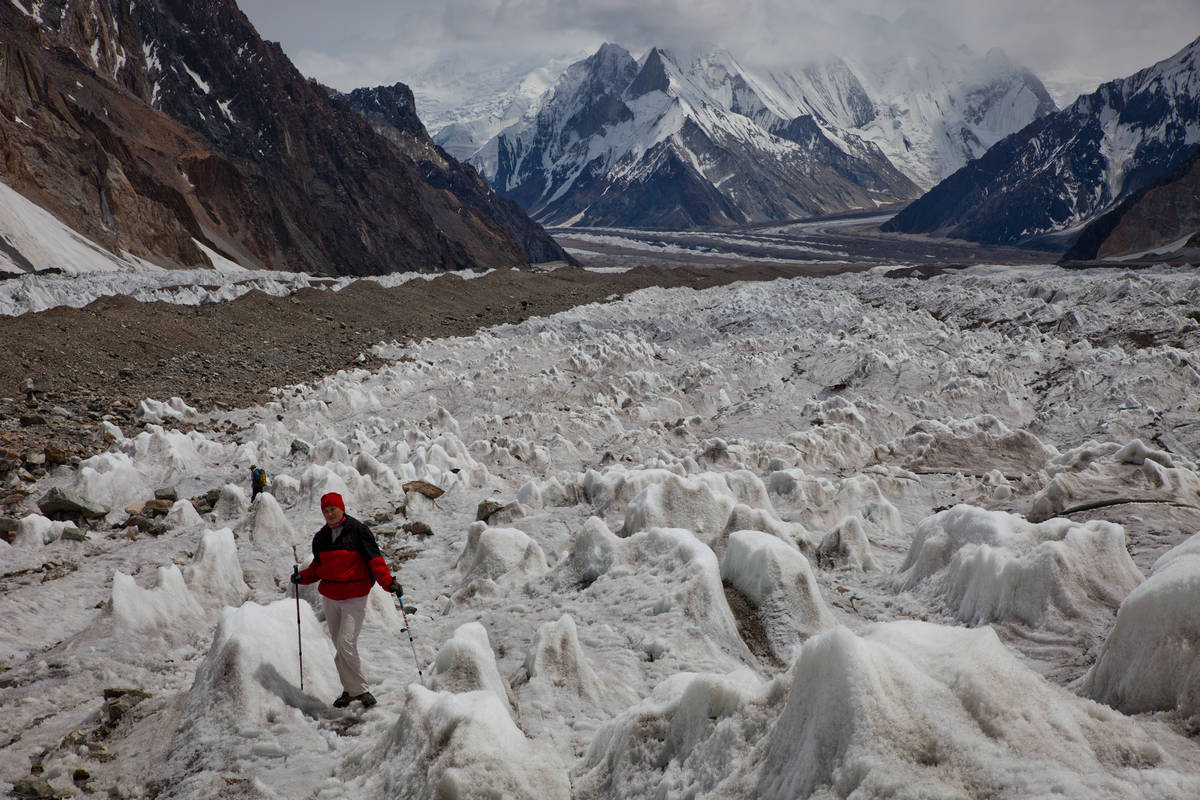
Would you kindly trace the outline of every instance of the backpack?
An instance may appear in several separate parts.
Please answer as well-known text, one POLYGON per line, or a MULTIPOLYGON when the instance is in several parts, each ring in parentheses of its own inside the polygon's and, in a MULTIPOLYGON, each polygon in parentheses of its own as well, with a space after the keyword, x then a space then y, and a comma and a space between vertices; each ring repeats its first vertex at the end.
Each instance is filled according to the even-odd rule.
POLYGON ((265 489, 267 485, 266 471, 260 468, 252 471, 252 484, 260 489, 265 489))

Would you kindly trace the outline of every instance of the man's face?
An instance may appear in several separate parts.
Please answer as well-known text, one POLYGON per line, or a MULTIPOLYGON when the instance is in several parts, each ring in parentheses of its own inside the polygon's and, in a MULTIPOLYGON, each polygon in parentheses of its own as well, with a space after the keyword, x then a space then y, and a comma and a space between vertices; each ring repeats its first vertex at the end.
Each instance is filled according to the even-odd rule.
POLYGON ((324 517, 327 523, 332 526, 341 522, 345 515, 343 510, 336 506, 324 506, 321 510, 324 517))

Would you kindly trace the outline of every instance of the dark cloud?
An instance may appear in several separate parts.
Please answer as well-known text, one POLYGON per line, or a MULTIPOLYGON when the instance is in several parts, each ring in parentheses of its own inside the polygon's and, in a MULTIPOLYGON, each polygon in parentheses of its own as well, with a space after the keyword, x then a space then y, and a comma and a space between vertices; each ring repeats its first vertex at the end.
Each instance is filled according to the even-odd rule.
POLYGON ((1051 81, 1091 88, 1098 82, 1131 73, 1171 54, 1200 34, 1200 1, 1188 0, 914 0, 904 7, 888 0, 847 0, 837 5, 812 0, 427 0, 240 0, 241 7, 266 38, 278 40, 303 72, 341 89, 410 79, 439 58, 452 53, 476 61, 558 55, 614 41, 637 53, 654 44, 718 43, 746 61, 774 65, 794 64, 829 53, 856 54, 865 48, 919 46, 924 36, 950 37, 981 52, 997 46, 1051 81))

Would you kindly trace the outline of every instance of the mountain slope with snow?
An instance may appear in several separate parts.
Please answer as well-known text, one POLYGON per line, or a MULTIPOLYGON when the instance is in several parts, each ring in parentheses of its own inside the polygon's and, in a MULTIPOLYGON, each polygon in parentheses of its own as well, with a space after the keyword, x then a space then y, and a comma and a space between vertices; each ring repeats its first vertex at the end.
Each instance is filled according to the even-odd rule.
MULTIPOLYGON (((514 198, 541 221, 557 224, 609 224, 667 228, 750 222, 844 211, 910 198, 950 174, 1002 138, 1056 108, 1038 79, 996 50, 981 58, 965 48, 950 49, 915 19, 903 23, 921 32, 921 45, 905 49, 891 43, 869 55, 829 58, 790 69, 751 70, 726 50, 708 46, 653 48, 638 61, 619 45, 607 44, 590 57, 572 64, 540 99, 525 102, 525 115, 468 156, 475 139, 462 131, 491 124, 465 113, 451 125, 434 131, 435 141, 451 143, 501 192, 514 198)), ((871 33, 886 42, 888 30, 871 33)))
POLYGON ((592 56, 571 66, 544 98, 535 116, 513 126, 492 140, 472 161, 498 190, 515 199, 539 221, 568 224, 679 228, 756 222, 874 207, 915 196, 917 189, 872 145, 829 126, 807 113, 780 117, 731 55, 720 51, 691 54, 652 48, 639 62, 618 45, 606 44, 592 56))
MULTIPOLYGON (((427 271, 527 264, 532 257, 507 230, 513 225, 487 217, 487 199, 462 198, 426 180, 420 167, 396 151, 350 108, 298 71, 277 45, 263 41, 233 0, 160 0, 151 3, 0 2, 0 180, 101 248, 167 266, 210 266, 218 260, 247 266, 333 274, 381 274, 400 269, 427 271)), ((543 230, 525 220, 522 240, 538 239, 539 253, 563 254, 543 230)), ((61 266, 31 253, 7 259, 29 270, 61 266)), ((127 257, 97 255, 96 264, 104 269, 127 257)), ((489 187, 479 185, 471 190, 495 197, 489 187)), ((0 235, 14 234, 0 218, 0 235)), ((73 259, 71 270, 87 267, 73 259)))
POLYGON ((479 54, 476 59, 457 58, 447 55, 437 59, 421 70, 405 78, 414 91, 416 107, 421 119, 434 136, 434 141, 456 159, 466 161, 493 137, 525 116, 568 66, 586 56, 586 51, 567 56, 551 57, 546 60, 536 57, 522 58, 514 64, 505 65, 499 57, 485 58, 486 54, 479 54))
POLYGON ((1030 71, 1012 62, 1003 52, 994 49, 981 58, 962 47, 956 50, 929 49, 895 58, 863 60, 855 71, 874 104, 875 114, 867 121, 850 120, 849 130, 880 147, 893 162, 923 188, 928 189, 983 153, 998 141, 1057 108, 1044 86, 1030 71))
POLYGON ((1138 191, 1153 184, 1191 154, 1192 147, 1200 142, 1200 47, 1199 38, 1174 55, 1131 76, 1107 83, 1060 112, 1042 118, 997 144, 983 156, 946 179, 888 223, 885 229, 907 232, 927 232, 990 243, 1022 243, 1054 238, 1069 239, 1083 226, 1138 191))

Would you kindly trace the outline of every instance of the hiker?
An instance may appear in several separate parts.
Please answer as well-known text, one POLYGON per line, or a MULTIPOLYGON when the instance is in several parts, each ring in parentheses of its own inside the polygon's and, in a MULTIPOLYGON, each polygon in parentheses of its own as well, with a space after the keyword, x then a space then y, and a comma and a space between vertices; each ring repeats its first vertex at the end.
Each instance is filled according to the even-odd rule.
POLYGON ((336 652, 335 663, 344 690, 332 705, 342 709, 355 700, 367 708, 376 704, 376 699, 368 690, 357 649, 357 640, 364 620, 368 592, 376 581, 389 592, 401 594, 400 585, 393 578, 381 554, 373 534, 362 522, 346 514, 343 498, 337 493, 327 493, 320 498, 321 510, 327 524, 316 533, 312 542, 313 560, 310 565, 292 576, 292 583, 308 584, 318 581, 326 619, 336 652))
POLYGON ((267 484, 265 471, 256 465, 251 467, 251 485, 252 491, 251 502, 255 499, 259 493, 266 490, 267 484))

